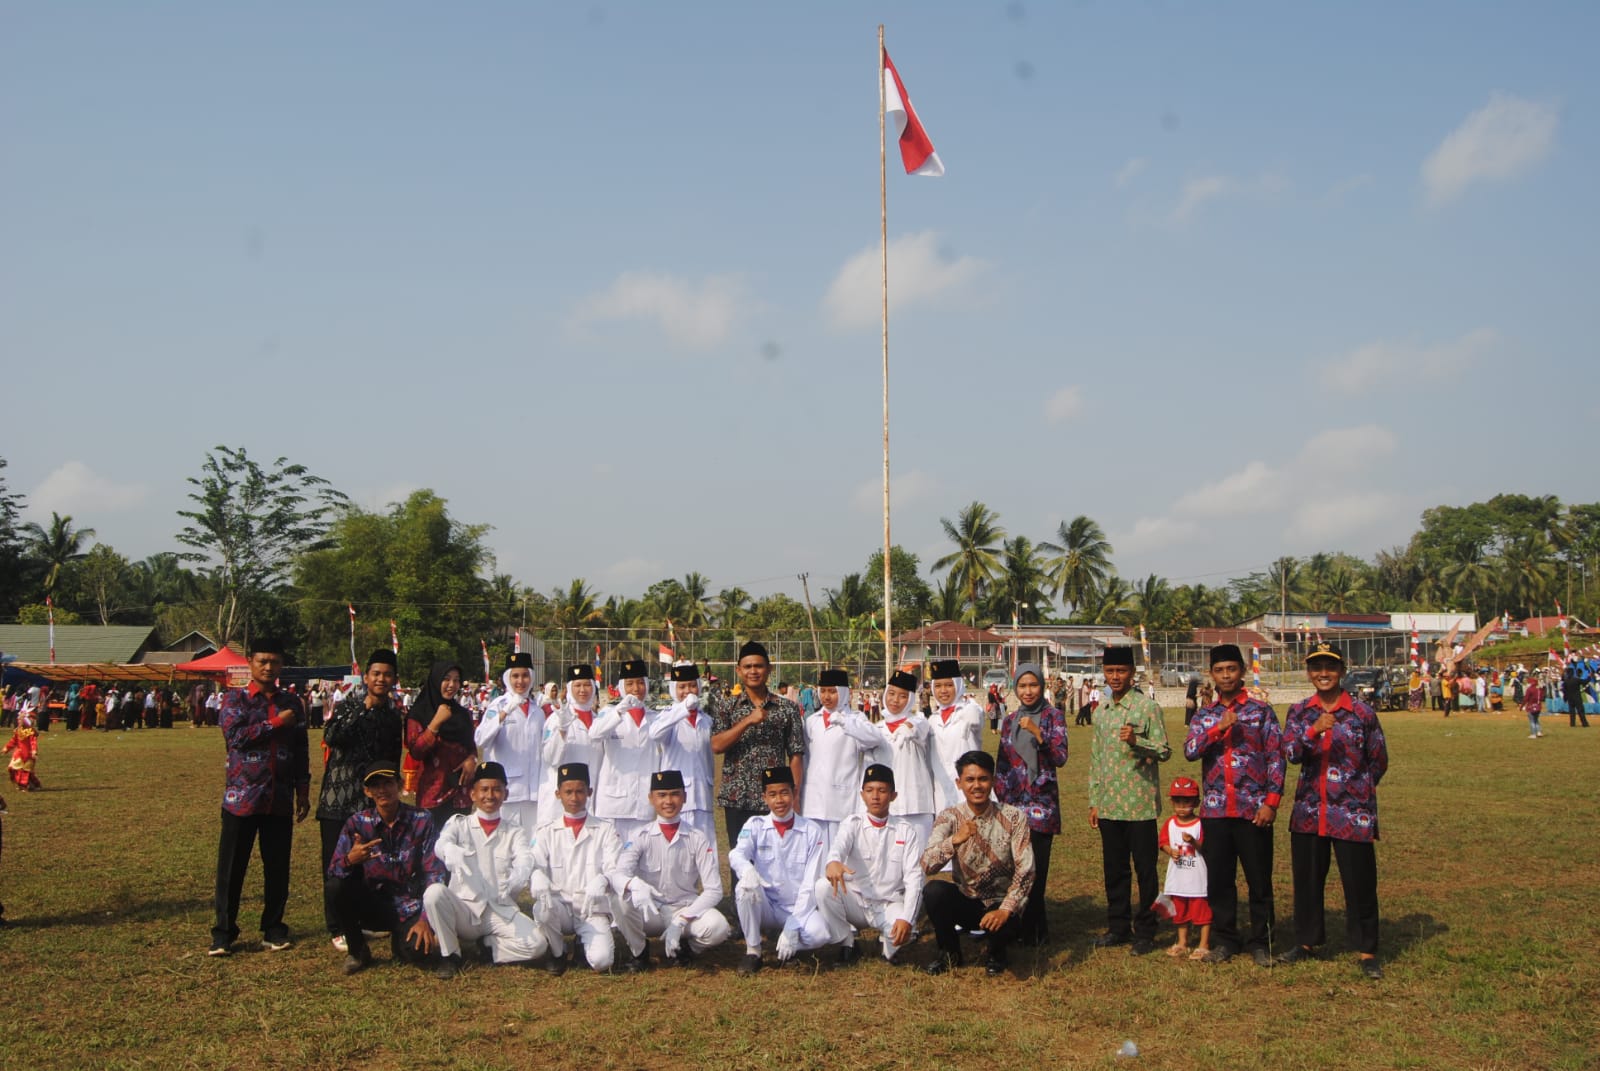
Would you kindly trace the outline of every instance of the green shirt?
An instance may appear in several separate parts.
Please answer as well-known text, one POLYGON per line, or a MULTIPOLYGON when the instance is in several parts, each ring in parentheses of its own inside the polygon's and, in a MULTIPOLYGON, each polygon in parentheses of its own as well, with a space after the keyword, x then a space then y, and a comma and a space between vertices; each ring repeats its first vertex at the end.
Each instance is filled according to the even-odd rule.
POLYGON ((1160 815, 1160 763, 1170 758, 1171 751, 1167 738, 1162 710, 1153 700, 1133 687, 1118 701, 1107 696, 1094 712, 1088 796, 1090 806, 1098 810, 1098 818, 1123 821, 1154 820, 1160 815), (1117 738, 1123 724, 1135 728, 1132 743, 1125 743, 1117 738))

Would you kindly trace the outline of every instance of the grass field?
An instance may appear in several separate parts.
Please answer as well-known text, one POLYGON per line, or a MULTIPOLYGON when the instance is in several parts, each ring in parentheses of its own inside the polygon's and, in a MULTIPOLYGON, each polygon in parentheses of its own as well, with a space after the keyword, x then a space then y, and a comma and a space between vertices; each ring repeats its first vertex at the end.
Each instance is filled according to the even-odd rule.
MULTIPOLYGON (((347 979, 321 930, 316 827, 309 822, 298 831, 288 920, 299 940, 287 953, 254 952, 261 876, 253 863, 240 920, 249 949, 223 961, 206 957, 224 750, 215 729, 47 735, 38 769, 48 790, 28 795, 9 790, 0 891, 12 924, 0 932, 0 1068, 411 1068, 906 1067, 1401 1068, 1584 1068, 1600 1066, 1600 872, 1594 847, 1600 823, 1600 730, 1567 729, 1565 718, 1547 718, 1547 737, 1529 741, 1521 715, 1476 715, 1386 714, 1392 768, 1381 790, 1384 837, 1379 850, 1385 980, 1365 981, 1345 952, 1338 878, 1329 877, 1331 960, 1265 971, 1242 959, 1215 967, 1089 947, 1104 924, 1098 841, 1083 819, 1087 736, 1074 729, 1063 802, 1070 827, 1056 842, 1050 889, 1053 941, 1040 958, 1014 954, 1015 975, 994 980, 971 968, 937 979, 871 959, 844 971, 813 963, 736 978, 737 938, 696 971, 659 970, 634 979, 474 966, 450 984, 389 963, 347 979), (1136 1061, 1114 1057, 1124 1038, 1141 1048, 1136 1061)), ((1290 902, 1286 816, 1278 822, 1276 893, 1285 924, 1290 902)), ((908 955, 917 964, 933 955, 927 935, 908 955)), ((1179 738, 1182 718, 1169 711, 1169 733, 1179 738)), ((1197 771, 1175 760, 1163 776, 1197 771)))

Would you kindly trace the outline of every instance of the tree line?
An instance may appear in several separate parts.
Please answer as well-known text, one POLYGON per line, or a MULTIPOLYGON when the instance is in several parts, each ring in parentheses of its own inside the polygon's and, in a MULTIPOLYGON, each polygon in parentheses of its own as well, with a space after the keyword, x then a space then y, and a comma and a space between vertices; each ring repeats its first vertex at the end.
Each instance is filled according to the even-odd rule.
MULTIPOLYGON (((483 639, 497 664, 509 649, 514 628, 575 638, 604 634, 648 658, 644 640, 669 626, 682 634, 757 635, 823 628, 849 651, 881 643, 883 551, 872 552, 861 569, 820 590, 813 608, 781 592, 757 599, 738 586, 718 589, 700 571, 658 581, 636 595, 601 593, 582 577, 542 592, 500 571, 485 541, 490 526, 465 523, 449 515, 446 499, 425 488, 379 511, 363 510, 323 479, 282 457, 264 465, 239 448, 219 446, 207 453, 178 518, 173 549, 131 562, 70 515, 22 524, 23 496, 8 490, 0 457, 0 617, 42 624, 49 598, 58 623, 149 624, 168 640, 197 629, 225 644, 266 632, 293 637, 301 662, 335 664, 349 660, 349 604, 357 606, 357 653, 388 640, 391 619, 401 636, 402 671, 415 675, 436 657, 470 658, 483 639)), ((1482 618, 1504 612, 1518 618, 1552 612, 1557 601, 1592 623, 1600 609, 1600 593, 1588 578, 1600 564, 1600 504, 1565 505, 1554 496, 1497 495, 1485 502, 1427 509, 1410 541, 1365 559, 1341 551, 1286 558, 1220 585, 1176 583, 1156 574, 1129 580, 1118 573, 1107 534, 1091 517, 1076 515, 1040 541, 1006 531, 997 512, 976 500, 940 523, 950 551, 927 565, 898 544, 890 552, 896 631, 934 620, 958 620, 974 625, 1060 623, 1144 625, 1152 635, 1184 635, 1192 628, 1230 626, 1286 605, 1290 613, 1473 610, 1482 618)))

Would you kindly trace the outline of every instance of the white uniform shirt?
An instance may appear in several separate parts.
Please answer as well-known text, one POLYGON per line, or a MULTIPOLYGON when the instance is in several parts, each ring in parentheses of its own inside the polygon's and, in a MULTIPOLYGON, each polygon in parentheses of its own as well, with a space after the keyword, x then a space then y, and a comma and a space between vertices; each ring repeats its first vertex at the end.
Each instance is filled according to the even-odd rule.
POLYGON ((507 802, 541 801, 544 764, 541 753, 545 724, 545 714, 538 697, 530 695, 523 700, 508 692, 490 703, 475 731, 475 742, 480 752, 480 760, 499 762, 506 770, 507 802))
POLYGON ((806 716, 803 723, 806 740, 806 762, 801 809, 808 818, 836 822, 858 809, 863 767, 863 755, 881 743, 878 734, 862 715, 853 711, 838 713, 825 710, 806 716))
POLYGON ((746 822, 729 857, 730 868, 737 879, 753 867, 766 889, 768 898, 797 920, 804 920, 814 909, 815 883, 823 876, 824 856, 821 828, 803 815, 790 812, 794 824, 787 834, 780 835, 774 827, 772 814, 755 815, 746 822))
POLYGON ((636 877, 657 889, 666 905, 691 917, 698 917, 717 908, 724 896, 716 848, 704 835, 682 821, 675 836, 669 842, 658 823, 654 823, 639 832, 621 851, 613 886, 619 896, 624 895, 628 880, 636 877))
POLYGON ((958 697, 947 718, 943 715, 946 708, 936 708, 929 720, 933 743, 931 762, 936 795, 936 811, 959 804, 963 799, 956 785, 955 761, 968 751, 983 750, 983 726, 985 719, 984 710, 965 696, 958 697))
POLYGON ((678 770, 683 776, 686 796, 684 810, 712 811, 714 780, 711 746, 712 720, 708 712, 701 710, 692 711, 681 702, 656 713, 647 723, 651 737, 660 745, 659 770, 678 770))
POLYGON ((536 832, 531 842, 533 869, 547 875, 555 891, 566 899, 581 904, 593 877, 603 877, 609 882, 615 871, 622 845, 612 824, 591 814, 576 837, 564 824, 564 813, 553 821, 544 823, 536 832))
POLYGON ((889 809, 893 815, 936 814, 940 809, 937 804, 930 753, 932 749, 932 730, 926 718, 918 712, 909 714, 896 730, 890 731, 888 719, 873 726, 880 739, 874 761, 889 766, 894 772, 898 796, 889 809))
POLYGON ((844 876, 846 887, 859 893, 864 900, 885 904, 886 916, 890 923, 901 919, 914 926, 920 910, 925 879, 920 860, 924 845, 920 831, 908 821, 890 815, 884 827, 875 827, 866 814, 855 814, 844 819, 835 834, 827 862, 840 862, 855 873, 844 876))
POLYGON ((636 723, 632 713, 618 705, 606 708, 594 721, 588 735, 599 746, 602 756, 599 775, 594 778, 596 789, 591 809, 599 816, 608 819, 650 820, 655 814, 648 797, 651 776, 659 767, 659 747, 650 735, 650 713, 644 707, 634 711, 642 716, 636 723))
POLYGON ((544 784, 548 794, 553 793, 557 785, 557 767, 567 763, 585 763, 589 769, 591 785, 598 785, 602 760, 602 752, 598 742, 592 738, 592 726, 599 717, 591 714, 591 725, 586 727, 576 711, 566 705, 546 718, 542 749, 542 758, 545 765, 544 784))
POLYGON ((435 841, 435 854, 450 872, 449 890, 464 903, 475 919, 481 919, 489 908, 502 919, 510 919, 520 910, 514 899, 516 891, 526 886, 534 866, 533 850, 517 819, 502 811, 499 824, 491 835, 485 833, 476 814, 453 816, 446 820, 435 841), (508 880, 513 890, 513 899, 500 899, 499 890, 502 879, 508 880))

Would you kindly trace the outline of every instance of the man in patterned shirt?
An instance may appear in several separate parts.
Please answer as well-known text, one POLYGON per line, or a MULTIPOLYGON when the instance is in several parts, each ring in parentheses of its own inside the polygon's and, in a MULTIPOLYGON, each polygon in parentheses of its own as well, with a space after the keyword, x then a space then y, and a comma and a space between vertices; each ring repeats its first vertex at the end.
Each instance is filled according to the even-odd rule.
POLYGON ((766 684, 772 667, 765 646, 750 640, 739 649, 738 672, 742 686, 741 694, 731 699, 716 698, 712 710, 712 752, 723 755, 722 782, 717 798, 724 810, 730 852, 745 821, 768 810, 763 800, 763 770, 787 765, 792 773, 797 801, 803 784, 803 758, 805 751, 803 716, 798 705, 770 692, 766 684))
POLYGON ((1152 906, 1158 894, 1156 863, 1160 788, 1159 764, 1171 757, 1162 712, 1156 702, 1132 687, 1135 661, 1132 646, 1108 646, 1103 657, 1103 670, 1110 698, 1097 709, 1092 720, 1093 733, 1089 787, 1089 825, 1100 833, 1107 904, 1108 931, 1095 939, 1095 947, 1108 947, 1132 941, 1131 953, 1142 956, 1152 951, 1158 922, 1152 906), (1139 905, 1136 914, 1131 907, 1130 857, 1139 888, 1139 905))
POLYGON ((957 927, 988 932, 987 975, 1000 975, 1008 966, 1007 947, 1018 935, 1022 914, 1034 882, 1034 859, 1028 820, 1019 808, 992 800, 995 765, 993 757, 979 750, 963 754, 956 762, 957 780, 965 801, 938 814, 920 865, 930 877, 953 859, 953 882, 932 881, 924 889, 924 905, 934 930, 940 955, 923 970, 935 976, 963 963, 957 927))
POLYGON ((435 854, 436 829, 427 811, 402 803, 398 764, 381 759, 371 762, 362 773, 362 788, 371 806, 352 815, 344 824, 327 875, 326 885, 348 945, 344 973, 355 974, 373 962, 363 929, 390 932, 394 958, 421 963, 437 950, 438 941, 424 911, 424 895, 428 886, 446 882, 449 872, 435 854))
POLYGON ((304 820, 310 812, 308 740, 302 703, 292 694, 278 689, 277 679, 284 665, 284 644, 276 639, 258 638, 251 643, 250 682, 245 689, 230 689, 222 702, 220 724, 227 747, 226 777, 215 889, 215 914, 209 956, 227 956, 239 934, 237 922, 241 893, 254 843, 259 839, 264 884, 261 945, 272 952, 287 948, 291 942, 283 918, 288 893, 293 822, 304 820))
POLYGON ((1184 749, 1186 758, 1202 763, 1202 851, 1208 870, 1208 901, 1213 913, 1213 948, 1205 960, 1214 963, 1225 962, 1242 949, 1248 949, 1257 966, 1271 967, 1274 914, 1272 882, 1273 824, 1283 791, 1285 767, 1280 724, 1272 707, 1248 695, 1243 686, 1245 658, 1236 644, 1214 646, 1210 654, 1210 674, 1216 689, 1216 701, 1197 712, 1190 725, 1184 749), (1236 870, 1243 869, 1248 887, 1252 934, 1242 945, 1238 929, 1236 870))

